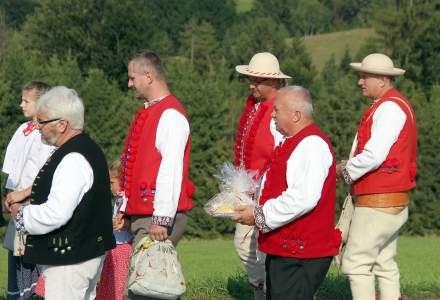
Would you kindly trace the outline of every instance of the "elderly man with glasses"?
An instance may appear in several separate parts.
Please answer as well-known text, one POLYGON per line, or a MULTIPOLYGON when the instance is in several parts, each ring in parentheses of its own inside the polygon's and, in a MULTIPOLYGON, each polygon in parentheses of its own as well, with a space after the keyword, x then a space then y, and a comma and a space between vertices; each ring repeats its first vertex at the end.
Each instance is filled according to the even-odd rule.
MULTIPOLYGON (((249 171, 256 171, 256 178, 260 178, 275 146, 283 139, 282 135, 276 131, 275 125, 271 119, 271 115, 277 91, 286 84, 287 79, 291 77, 281 72, 278 60, 273 54, 266 52, 255 54, 248 65, 242 65, 236 66, 236 71, 246 76, 249 82, 249 87, 252 92, 247 98, 245 107, 238 125, 235 149, 235 158, 234 165, 240 166, 249 171)), ((265 299, 264 291, 265 273, 264 258, 260 257, 257 258, 256 233, 253 226, 237 224, 235 234, 234 243, 236 251, 240 258, 247 272, 249 281, 254 290, 255 299, 265 299)))
POLYGON ((24 261, 42 265, 45 282, 45 299, 95 299, 95 289, 106 251, 114 247, 115 243, 112 228, 112 210, 108 171, 105 157, 98 145, 83 132, 84 122, 84 107, 82 101, 74 90, 63 87, 55 87, 42 96, 37 102, 37 125, 44 143, 58 147, 39 172, 31 188, 23 196, 29 199, 30 205, 25 206, 15 203, 11 206, 11 214, 16 221, 16 231, 28 234, 25 246, 24 261))

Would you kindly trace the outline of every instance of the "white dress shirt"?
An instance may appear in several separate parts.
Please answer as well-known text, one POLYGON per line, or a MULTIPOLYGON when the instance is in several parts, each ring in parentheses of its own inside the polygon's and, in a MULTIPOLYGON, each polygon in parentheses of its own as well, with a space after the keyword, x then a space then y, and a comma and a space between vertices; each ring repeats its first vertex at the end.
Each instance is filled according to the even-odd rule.
POLYGON ((190 132, 189 124, 187 120, 181 113, 174 109, 168 109, 163 112, 160 118, 156 133, 156 138, 155 145, 162 157, 156 181, 156 190, 153 216, 167 217, 174 218, 176 213, 181 190, 183 171, 183 162, 185 149, 187 144, 190 132))
POLYGON ((46 234, 53 231, 67 223, 71 218, 75 209, 79 204, 84 194, 90 190, 94 180, 93 171, 87 160, 79 153, 74 152, 68 154, 64 157, 56 168, 53 177, 51 188, 46 202, 40 205, 28 205, 23 208, 23 220, 25 229, 29 234, 36 235, 46 234))
POLYGON ((367 173, 378 168, 385 160, 388 155, 391 148, 397 140, 406 120, 406 115, 400 107, 395 103, 391 101, 385 101, 379 106, 373 114, 372 119, 371 135, 362 152, 355 156, 353 156, 355 150, 357 146, 357 135, 355 138, 350 156, 345 167, 352 181, 355 181, 367 173))
POLYGON ((19 191, 23 190, 31 186, 37 174, 48 158, 51 154, 55 147, 47 145, 42 143, 40 133, 36 128, 26 136, 23 131, 27 128, 29 121, 19 126, 8 144, 4 160, 2 171, 8 175, 6 184, 6 188, 10 190, 19 191))
MULTIPOLYGON (((266 225, 273 230, 293 221, 312 210, 317 204, 321 196, 323 186, 328 174, 329 169, 332 164, 333 159, 329 148, 326 142, 321 138, 315 135, 312 135, 305 138, 300 142, 290 156, 287 162, 287 169, 286 173, 287 189, 278 197, 266 201, 262 208, 266 225)), ((262 183, 263 187, 266 179, 266 174, 264 174, 262 183)))

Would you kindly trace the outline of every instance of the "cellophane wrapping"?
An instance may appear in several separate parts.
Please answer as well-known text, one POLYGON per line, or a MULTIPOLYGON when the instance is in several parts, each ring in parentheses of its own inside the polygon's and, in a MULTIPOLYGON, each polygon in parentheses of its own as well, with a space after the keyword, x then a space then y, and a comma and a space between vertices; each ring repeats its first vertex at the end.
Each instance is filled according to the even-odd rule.
POLYGON ((257 189, 258 183, 255 179, 256 172, 246 171, 243 167, 239 166, 237 167, 230 163, 225 163, 220 166, 220 173, 213 176, 218 179, 220 192, 210 199, 204 206, 205 211, 210 215, 216 217, 230 217, 234 215, 237 207, 248 204, 253 204, 253 197, 252 197, 257 189))

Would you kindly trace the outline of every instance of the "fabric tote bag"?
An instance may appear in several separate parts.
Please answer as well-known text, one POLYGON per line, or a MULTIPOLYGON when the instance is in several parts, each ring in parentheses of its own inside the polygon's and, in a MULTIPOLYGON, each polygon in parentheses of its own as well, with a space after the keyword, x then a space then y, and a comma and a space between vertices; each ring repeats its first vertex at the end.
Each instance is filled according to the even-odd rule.
POLYGON ((136 246, 130 261, 130 265, 127 283, 127 290, 136 295, 145 296, 161 299, 177 299, 184 294, 186 287, 185 280, 182 271, 181 265, 178 259, 176 249, 169 240, 163 241, 152 241, 149 236, 142 239, 136 246))
POLYGON ((338 255, 334 257, 334 261, 337 266, 341 267, 342 260, 345 250, 345 246, 347 242, 351 222, 354 211, 354 207, 352 198, 350 193, 348 194, 344 201, 340 217, 336 226, 341 232, 342 236, 342 240, 338 255))

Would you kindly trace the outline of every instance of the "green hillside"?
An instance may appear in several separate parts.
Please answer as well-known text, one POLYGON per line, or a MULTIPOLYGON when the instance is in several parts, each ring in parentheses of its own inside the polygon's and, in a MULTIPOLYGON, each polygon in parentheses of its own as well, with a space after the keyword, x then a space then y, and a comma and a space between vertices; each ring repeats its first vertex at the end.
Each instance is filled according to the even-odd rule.
POLYGON ((319 71, 333 54, 335 55, 336 61, 339 61, 342 57, 346 49, 348 48, 351 56, 357 55, 356 54, 362 44, 367 39, 376 35, 373 29, 366 28, 368 29, 359 29, 321 34, 310 36, 304 38, 304 44, 307 51, 311 56, 313 64, 319 71))
POLYGON ((254 2, 254 0, 235 0, 236 4, 236 11, 239 13, 241 13, 249 11, 252 9, 254 2))

